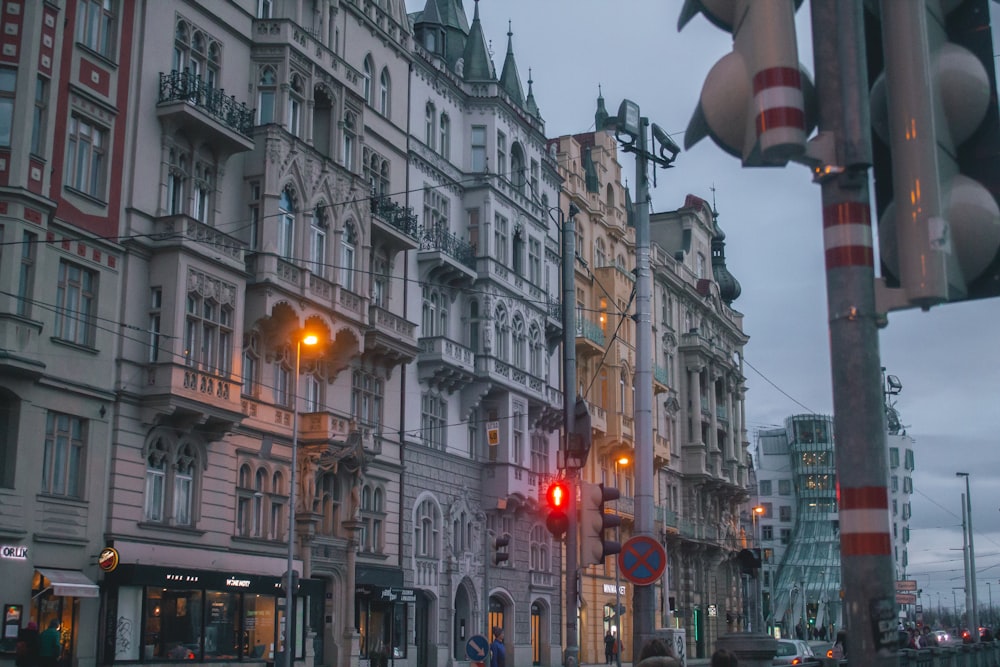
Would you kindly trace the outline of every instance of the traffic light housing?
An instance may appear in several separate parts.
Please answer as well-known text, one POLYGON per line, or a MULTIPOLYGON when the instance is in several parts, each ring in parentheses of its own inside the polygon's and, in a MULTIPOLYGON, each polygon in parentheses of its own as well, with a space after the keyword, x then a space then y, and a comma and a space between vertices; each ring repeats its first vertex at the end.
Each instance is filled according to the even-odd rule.
POLYGON ((493 537, 492 542, 494 557, 494 565, 498 566, 509 560, 509 553, 505 550, 509 545, 511 540, 510 535, 505 533, 506 534, 495 536, 493 537))
POLYGON ((557 539, 561 538, 568 528, 569 518, 568 514, 570 503, 570 491, 569 486, 565 480, 556 480, 549 486, 546 496, 547 509, 546 526, 551 534, 557 539))
POLYGON ((968 0, 945 3, 935 0, 914 1, 882 3, 882 14, 866 13, 866 45, 871 93, 872 142, 882 279, 876 287, 877 306, 880 313, 913 307, 927 308, 940 303, 1000 295, 1000 124, 988 1, 968 0))
POLYGON ((621 545, 612 539, 606 539, 605 531, 621 525, 621 517, 605 512, 606 501, 618 499, 620 494, 618 489, 600 484, 580 483, 580 566, 601 564, 607 556, 621 552, 621 545))
POLYGON ((743 166, 784 166, 790 160, 804 156, 807 137, 815 125, 815 95, 808 75, 799 63, 794 18, 800 0, 686 0, 678 22, 678 31, 699 12, 716 26, 733 34, 734 49, 717 63, 707 75, 698 104, 685 134, 685 150, 709 135, 724 150, 742 159, 743 166))

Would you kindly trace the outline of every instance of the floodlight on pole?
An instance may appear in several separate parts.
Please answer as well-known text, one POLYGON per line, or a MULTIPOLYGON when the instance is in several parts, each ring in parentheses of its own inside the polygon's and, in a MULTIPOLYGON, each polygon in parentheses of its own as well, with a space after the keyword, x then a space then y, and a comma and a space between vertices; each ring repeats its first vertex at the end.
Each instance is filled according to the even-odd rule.
POLYGON ((289 490, 288 532, 287 547, 287 565, 285 589, 284 641, 282 647, 283 667, 292 667, 294 659, 293 617, 294 619, 294 557, 295 535, 296 478, 298 439, 298 388, 302 345, 313 346, 319 342, 318 336, 311 333, 299 332, 296 338, 296 352, 291 397, 292 419, 292 437, 289 490))

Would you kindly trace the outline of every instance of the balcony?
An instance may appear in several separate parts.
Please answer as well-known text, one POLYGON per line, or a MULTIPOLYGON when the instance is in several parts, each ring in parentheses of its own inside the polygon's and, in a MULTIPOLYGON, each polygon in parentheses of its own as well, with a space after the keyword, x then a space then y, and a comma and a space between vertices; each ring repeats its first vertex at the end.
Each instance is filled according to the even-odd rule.
POLYGON ((369 325, 365 333, 364 357, 368 358, 375 357, 388 367, 408 363, 416 357, 419 350, 415 334, 416 324, 379 306, 371 305, 369 309, 369 325))
POLYGON ((554 349, 554 345, 561 342, 563 330, 563 322, 562 303, 550 296, 546 298, 546 329, 545 333, 550 349, 554 349))
POLYGON ((661 506, 655 506, 655 521, 662 530, 677 532, 679 528, 679 520, 677 512, 667 509, 661 506))
POLYGON ((198 425, 199 431, 207 432, 210 440, 221 435, 243 420, 240 384, 225 376, 182 364, 162 363, 148 366, 142 392, 143 420, 148 423, 160 423, 164 420, 189 426, 198 425))
POLYGON ((482 469, 482 492, 485 505, 491 507, 497 507, 496 501, 500 500, 526 503, 529 499, 533 500, 539 498, 539 476, 531 474, 528 469, 516 464, 505 462, 487 462, 482 469))
POLYGON ((42 376, 47 365, 41 352, 40 343, 44 324, 11 314, 0 314, 0 369, 4 374, 21 375, 29 378, 42 376))
POLYGON ((537 400, 557 407, 561 406, 562 398, 562 392, 549 386, 541 379, 514 365, 495 357, 486 355, 477 355, 475 362, 476 375, 492 384, 526 393, 530 399, 537 400))
POLYGON ((591 428, 602 433, 607 433, 607 415, 606 410, 602 407, 597 405, 591 401, 587 401, 588 408, 591 420, 591 428))
POLYGON ((658 433, 654 433, 654 464, 658 467, 669 466, 671 456, 670 447, 670 441, 658 433))
POLYGON ((416 249, 419 245, 419 239, 420 231, 417 217, 413 212, 412 208, 402 206, 394 202, 386 195, 370 197, 370 208, 372 215, 372 234, 377 235, 380 243, 385 245, 390 253, 416 249))
POLYGON ((155 248, 179 248, 200 256, 224 263, 230 268, 241 272, 245 269, 244 256, 246 245, 242 241, 196 219, 182 214, 159 217, 154 221, 152 239, 155 248))
POLYGON ((346 441, 351 431, 352 421, 350 417, 328 412, 315 412, 302 414, 299 421, 299 438, 303 445, 318 443, 327 443, 333 441, 346 441))
POLYGON ((161 72, 159 78, 159 91, 157 114, 161 121, 169 124, 174 128, 183 130, 216 148, 221 162, 233 154, 253 150, 254 143, 250 136, 254 121, 254 111, 231 96, 227 96, 224 90, 211 87, 199 76, 186 71, 161 72))
POLYGON ((424 228, 420 235, 419 248, 417 259, 423 278, 430 282, 457 288, 470 286, 477 278, 473 246, 444 228, 424 228))
POLYGON ((583 318, 577 318, 576 323, 576 348, 578 353, 582 356, 595 356, 603 354, 606 346, 604 331, 599 323, 583 318))
POLYGON ((654 394, 657 394, 665 392, 669 390, 668 372, 666 367, 654 365, 653 370, 653 388, 654 394))
POLYGON ((471 349, 442 336, 419 338, 417 360, 419 379, 431 386, 450 393, 460 389, 475 379, 474 353, 471 349))

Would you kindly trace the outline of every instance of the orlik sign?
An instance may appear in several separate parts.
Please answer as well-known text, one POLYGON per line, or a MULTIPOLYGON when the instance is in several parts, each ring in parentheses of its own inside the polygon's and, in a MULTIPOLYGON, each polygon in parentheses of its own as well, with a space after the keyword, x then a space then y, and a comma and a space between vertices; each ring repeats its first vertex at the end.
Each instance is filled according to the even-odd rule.
POLYGON ((0 545, 0 558, 12 560, 26 560, 28 556, 28 547, 23 545, 0 545))

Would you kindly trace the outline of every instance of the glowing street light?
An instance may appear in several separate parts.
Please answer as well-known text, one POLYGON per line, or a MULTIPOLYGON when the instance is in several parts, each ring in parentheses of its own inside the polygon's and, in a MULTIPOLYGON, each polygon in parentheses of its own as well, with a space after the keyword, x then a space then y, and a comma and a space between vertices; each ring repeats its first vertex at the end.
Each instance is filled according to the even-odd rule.
POLYGON ((287 554, 287 567, 285 587, 285 605, 283 655, 283 667, 292 667, 294 660, 293 620, 294 616, 294 592, 293 588, 294 576, 295 517, 296 495, 296 478, 298 439, 298 388, 302 345, 313 346, 320 342, 316 334, 301 332, 296 341, 296 353, 292 388, 291 405, 293 414, 292 419, 292 437, 289 500, 287 554))

